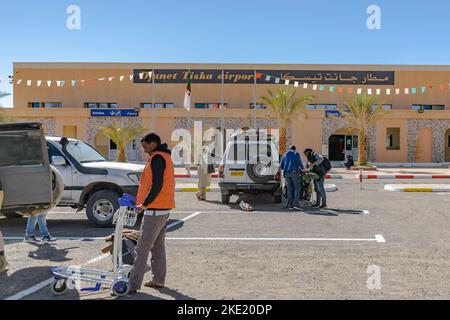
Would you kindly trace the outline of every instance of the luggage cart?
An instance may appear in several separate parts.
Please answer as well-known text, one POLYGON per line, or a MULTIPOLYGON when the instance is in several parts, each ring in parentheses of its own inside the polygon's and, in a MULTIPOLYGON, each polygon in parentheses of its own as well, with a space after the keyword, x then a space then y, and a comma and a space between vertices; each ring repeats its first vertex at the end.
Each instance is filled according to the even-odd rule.
POLYGON ((51 286, 51 291, 57 295, 62 295, 69 289, 75 289, 77 285, 82 282, 92 283, 96 285, 94 288, 89 288, 81 289, 81 291, 96 291, 100 290, 102 285, 109 286, 111 294, 117 296, 124 296, 128 294, 129 288, 129 277, 133 268, 131 265, 124 265, 122 259, 122 234, 124 226, 131 227, 135 225, 138 215, 135 210, 136 198, 128 194, 124 194, 119 200, 120 209, 115 213, 113 222, 116 225, 114 234, 113 251, 113 272, 93 269, 87 269, 75 266, 67 267, 55 267, 50 270, 54 276, 54 280, 51 286))

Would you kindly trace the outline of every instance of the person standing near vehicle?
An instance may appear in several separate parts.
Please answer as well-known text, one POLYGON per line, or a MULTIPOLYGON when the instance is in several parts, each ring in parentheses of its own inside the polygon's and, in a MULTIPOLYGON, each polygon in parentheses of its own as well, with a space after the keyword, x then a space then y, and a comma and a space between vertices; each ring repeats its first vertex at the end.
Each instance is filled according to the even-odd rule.
POLYGON ((296 151, 296 147, 292 146, 290 150, 287 151, 283 157, 281 162, 280 167, 283 172, 285 179, 287 187, 287 197, 288 199, 286 207, 283 209, 289 209, 300 208, 301 182, 301 171, 304 171, 304 167, 299 153, 296 151))
POLYGON ((208 146, 203 146, 199 158, 199 162, 197 171, 198 179, 198 187, 199 191, 196 195, 199 201, 206 201, 206 190, 211 184, 211 176, 214 172, 213 155, 209 150, 208 146))
POLYGON ((31 242, 54 242, 58 240, 54 236, 53 238, 48 229, 46 220, 47 212, 43 212, 36 216, 30 216, 27 223, 26 230, 26 234, 23 242, 33 243, 31 242), (36 225, 39 225, 39 229, 42 237, 42 239, 35 236, 36 225))
MULTIPOLYGON (((2 234, 0 230, 0 273, 7 271, 8 264, 5 255, 4 248, 5 248, 3 235, 2 234)), ((2 187, 1 180, 0 183, 0 210, 2 205, 4 197, 4 193, 2 187)))
POLYGON ((323 165, 325 159, 323 155, 313 151, 311 148, 306 148, 304 154, 308 161, 308 167, 313 166, 311 171, 319 176, 320 179, 314 180, 314 185, 316 193, 316 197, 317 199, 315 204, 313 204, 313 207, 326 208, 327 206, 327 200, 325 188, 325 171, 323 165))
POLYGON ((174 165, 171 156, 171 152, 168 148, 167 144, 161 144, 161 140, 159 136, 154 133, 150 133, 143 138, 141 142, 145 153, 149 154, 149 158, 142 174, 137 197, 137 212, 144 213, 140 231, 140 237, 136 249, 136 254, 134 266, 130 279, 130 288, 129 293, 134 294, 141 289, 148 257, 151 250, 151 269, 153 276, 153 280, 145 283, 144 287, 161 288, 165 287, 166 267, 166 255, 165 246, 166 224, 168 220, 170 211, 175 207, 175 180, 174 165))

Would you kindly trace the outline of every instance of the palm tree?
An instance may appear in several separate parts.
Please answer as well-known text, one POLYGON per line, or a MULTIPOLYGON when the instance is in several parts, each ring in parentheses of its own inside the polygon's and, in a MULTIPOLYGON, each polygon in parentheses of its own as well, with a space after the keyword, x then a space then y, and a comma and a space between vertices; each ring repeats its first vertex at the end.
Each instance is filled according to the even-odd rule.
POLYGON ((262 96, 259 103, 268 107, 269 115, 271 117, 277 118, 280 130, 280 139, 279 143, 280 149, 280 154, 285 154, 287 147, 287 130, 291 125, 293 120, 300 114, 304 114, 304 107, 309 104, 314 100, 314 96, 309 95, 297 97, 295 97, 295 91, 290 88, 280 88, 274 93, 269 89, 266 96, 262 96))
POLYGON ((128 144, 133 140, 139 136, 144 132, 144 128, 139 124, 132 124, 128 125, 120 124, 112 124, 108 126, 99 127, 99 131, 104 134, 108 136, 117 146, 117 151, 116 162, 127 162, 126 149, 128 144))
POLYGON ((369 128, 373 126, 376 122, 384 116, 387 112, 381 104, 377 104, 377 100, 376 96, 364 94, 360 95, 354 94, 350 97, 345 99, 346 105, 343 107, 339 108, 343 119, 349 123, 350 129, 357 132, 358 136, 359 158, 358 162, 359 166, 366 166, 368 162, 366 150, 367 146, 367 135, 369 128))

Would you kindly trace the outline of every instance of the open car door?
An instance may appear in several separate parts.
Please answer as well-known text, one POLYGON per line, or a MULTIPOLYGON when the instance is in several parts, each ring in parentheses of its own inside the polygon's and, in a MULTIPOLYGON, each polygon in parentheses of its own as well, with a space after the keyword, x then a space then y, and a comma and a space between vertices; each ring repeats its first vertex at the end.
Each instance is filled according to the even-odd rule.
POLYGON ((52 190, 52 173, 49 162, 45 138, 41 123, 13 123, 9 124, 0 124, 0 179, 4 192, 4 199, 1 211, 30 212, 50 208, 53 199, 52 190))

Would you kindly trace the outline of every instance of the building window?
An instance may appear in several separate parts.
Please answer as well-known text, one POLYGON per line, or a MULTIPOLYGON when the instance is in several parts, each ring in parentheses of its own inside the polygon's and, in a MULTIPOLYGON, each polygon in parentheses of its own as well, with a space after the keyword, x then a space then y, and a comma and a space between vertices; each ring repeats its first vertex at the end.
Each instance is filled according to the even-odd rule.
MULTIPOLYGON (((382 106, 383 110, 392 110, 392 104, 383 104, 382 106)), ((373 111, 377 108, 378 108, 379 105, 375 105, 373 106, 372 107, 372 111, 373 111)))
POLYGON ((152 103, 141 103, 140 106, 140 108, 152 108, 152 103))
MULTIPOLYGON (((196 109, 222 109, 222 104, 220 103, 196 103, 195 106, 196 109)), ((228 104, 226 102, 224 105, 226 110, 228 108, 228 104)))
POLYGON ((445 105, 423 105, 415 104, 411 106, 411 109, 414 110, 422 111, 427 110, 445 110, 445 105))
POLYGON ((116 103, 104 103, 92 102, 88 102, 84 104, 85 106, 85 108, 94 109, 99 109, 114 108, 118 108, 118 104, 116 103))
MULTIPOLYGON (((262 104, 256 104, 256 109, 267 109, 267 106, 262 104)), ((250 109, 255 109, 255 105, 254 103, 250 103, 249 106, 250 109)))
MULTIPOLYGON (((154 108, 159 109, 170 109, 174 108, 174 103, 155 103, 154 106, 154 108)), ((151 103, 141 103, 140 106, 140 108, 153 108, 153 104, 151 103)))
POLYGON ((305 108, 307 110, 337 110, 337 105, 335 104, 309 104, 311 105, 306 105, 305 108))
POLYGON ((387 150, 400 150, 400 128, 387 128, 387 135, 386 146, 387 150))
POLYGON ((32 102, 28 104, 29 106, 29 108, 62 108, 62 103, 60 102, 32 102))

